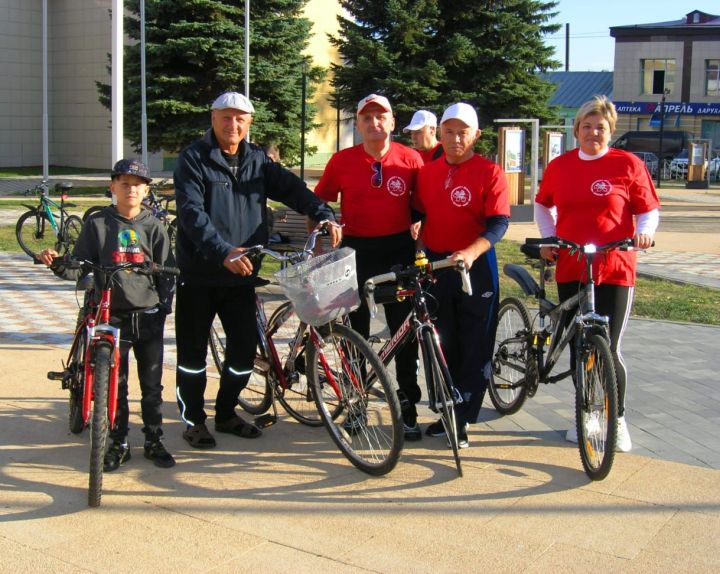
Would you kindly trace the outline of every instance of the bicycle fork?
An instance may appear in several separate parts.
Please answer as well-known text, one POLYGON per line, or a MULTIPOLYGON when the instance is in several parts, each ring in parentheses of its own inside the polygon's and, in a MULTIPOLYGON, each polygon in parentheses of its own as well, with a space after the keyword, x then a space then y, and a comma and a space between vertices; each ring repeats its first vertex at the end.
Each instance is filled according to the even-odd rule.
POLYGON ((120 339, 120 330, 107 324, 95 325, 92 320, 88 325, 88 333, 84 376, 85 386, 83 396, 82 414, 84 423, 87 427, 90 418, 91 404, 94 399, 94 386, 95 350, 100 345, 110 345, 112 349, 108 394, 107 414, 109 429, 114 427, 117 410, 118 384, 120 365, 119 343, 120 339))

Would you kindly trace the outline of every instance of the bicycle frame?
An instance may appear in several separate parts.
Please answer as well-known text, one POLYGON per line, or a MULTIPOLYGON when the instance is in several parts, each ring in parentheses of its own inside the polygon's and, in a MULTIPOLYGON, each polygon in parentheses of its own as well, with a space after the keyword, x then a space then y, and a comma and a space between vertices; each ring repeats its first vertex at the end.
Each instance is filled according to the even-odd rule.
POLYGON ((101 344, 109 344, 113 350, 108 393, 108 403, 107 408, 109 425, 111 429, 114 425, 117 409, 117 398, 118 386, 120 330, 110 325, 110 310, 111 288, 105 288, 102 293, 101 300, 94 314, 90 313, 79 329, 85 329, 87 333, 87 343, 84 367, 84 387, 82 411, 83 422, 88 425, 93 397, 94 379, 94 350, 101 344))

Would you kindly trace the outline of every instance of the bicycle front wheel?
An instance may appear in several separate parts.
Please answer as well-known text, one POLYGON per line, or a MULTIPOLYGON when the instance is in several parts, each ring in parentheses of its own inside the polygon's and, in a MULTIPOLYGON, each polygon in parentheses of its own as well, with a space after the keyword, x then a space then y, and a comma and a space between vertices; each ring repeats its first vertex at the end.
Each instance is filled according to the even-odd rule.
POLYGON ((453 453, 458 475, 463 476, 462 466, 459 451, 457 428, 457 420, 454 405, 453 390, 454 388, 447 365, 432 333, 426 330, 422 336, 422 347, 426 378, 430 393, 431 409, 439 412, 449 445, 453 453))
MULTIPOLYGON (((301 423, 310 426, 323 426, 323 421, 317 409, 312 389, 308 382, 307 369, 307 351, 308 335, 307 331, 303 334, 299 333, 302 323, 292 309, 292 303, 288 301, 278 307, 272 315, 268 323, 268 332, 273 333, 272 338, 277 350, 280 362, 284 370, 285 378, 285 385, 277 381, 275 388, 276 396, 288 414, 301 423), (289 358, 293 353, 293 346, 301 334, 302 336, 301 346, 295 354, 294 361, 290 362, 289 358)), ((336 417, 343 408, 339 404, 331 416, 336 417)))
POLYGON ((95 351, 95 358, 92 412, 91 423, 91 447, 89 481, 88 504, 91 508, 100 506, 102 493, 103 471, 103 462, 105 451, 108 426, 107 410, 109 378, 110 374, 112 348, 108 345, 99 345, 95 351))
POLYGON ((317 349, 313 343, 308 343, 307 351, 308 377, 319 413, 333 441, 352 464, 370 475, 383 475, 391 471, 397 464, 404 440, 401 413, 396 391, 392 386, 385 367, 364 338, 350 328, 340 324, 329 324, 327 333, 323 330, 324 345, 317 349), (342 409, 340 416, 333 420, 333 412, 342 409))
POLYGON ((56 249, 61 255, 68 252, 72 253, 73 248, 79 238, 83 224, 81 218, 75 215, 70 215, 65 219, 61 236, 61 240, 56 248, 56 249))
POLYGON ((608 475, 613 464, 617 432, 617 391, 616 376, 612 354, 606 339, 598 334, 590 334, 577 360, 576 425, 581 461, 587 475, 593 480, 602 480, 608 475))
POLYGON ((495 341, 491 375, 489 381, 488 389, 491 401, 498 412, 504 415, 514 414, 521 409, 527 397, 528 390, 525 384, 525 377, 528 370, 529 350, 531 325, 528 312, 523 302, 513 297, 507 297, 501 302, 499 307, 497 332, 495 341))
POLYGON ((16 226, 16 238, 23 251, 31 258, 36 259, 39 253, 45 249, 55 249, 57 241, 57 234, 46 214, 42 212, 28 211, 21 215, 18 220, 16 226))
POLYGON ((85 356, 87 337, 85 327, 83 326, 83 331, 79 334, 68 369, 70 376, 68 383, 70 397, 69 398, 69 408, 68 423, 70 432, 74 434, 80 434, 84 428, 84 423, 82 411, 82 406, 85 381, 85 356))

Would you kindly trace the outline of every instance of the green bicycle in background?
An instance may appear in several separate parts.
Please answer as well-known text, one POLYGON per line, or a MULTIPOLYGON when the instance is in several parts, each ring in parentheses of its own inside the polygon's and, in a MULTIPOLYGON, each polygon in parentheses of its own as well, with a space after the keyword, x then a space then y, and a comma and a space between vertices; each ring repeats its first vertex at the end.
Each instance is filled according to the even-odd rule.
POLYGON ((39 196, 39 205, 22 204, 30 210, 20 216, 16 225, 16 238, 23 251, 37 262, 37 256, 43 249, 55 249, 61 256, 71 251, 82 229, 82 221, 79 216, 69 214, 66 209, 75 205, 64 202, 73 184, 65 181, 55 184, 55 190, 60 193, 60 204, 50 198, 48 181, 44 180, 39 184, 25 192, 25 196, 34 195, 39 196))

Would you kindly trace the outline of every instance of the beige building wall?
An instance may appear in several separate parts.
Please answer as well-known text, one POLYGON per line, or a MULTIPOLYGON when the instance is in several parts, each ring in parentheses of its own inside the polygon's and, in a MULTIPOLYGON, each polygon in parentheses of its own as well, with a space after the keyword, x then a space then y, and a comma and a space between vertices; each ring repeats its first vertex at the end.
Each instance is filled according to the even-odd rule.
POLYGON ((694 102, 711 103, 717 103, 718 96, 709 96, 705 94, 705 82, 706 60, 715 59, 720 59, 720 39, 717 41, 696 41, 693 45, 693 52, 691 66, 692 77, 699 79, 691 83, 690 90, 690 100, 694 102))
MULTIPOLYGON (((317 89, 314 103, 318 111, 315 121, 322 125, 308 135, 308 145, 318 147, 315 156, 306 158, 307 163, 313 165, 324 165, 332 154, 336 151, 338 118, 336 110, 332 106, 329 99, 333 90, 330 84, 330 63, 339 61, 339 56, 337 50, 329 41, 328 34, 337 34, 338 28, 337 16, 342 12, 338 0, 309 0, 305 10, 305 16, 313 23, 312 36, 306 53, 312 57, 315 64, 328 70, 325 80, 317 89)), ((340 149, 353 145, 353 128, 352 117, 349 121, 343 113, 341 117, 340 144, 340 149)))
POLYGON ((613 87, 613 98, 618 101, 627 101, 648 102, 657 100, 659 96, 651 94, 642 94, 642 81, 640 63, 642 59, 674 59, 676 63, 675 84, 675 100, 679 97, 682 78, 683 42, 616 42, 615 49, 613 87))
POLYGON ((42 165, 42 78, 41 3, 21 0, 0 0, 0 166, 42 165))

